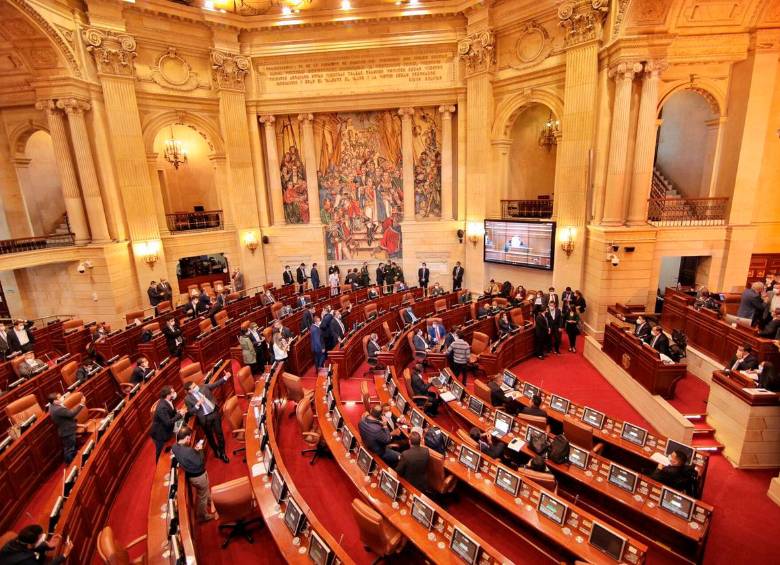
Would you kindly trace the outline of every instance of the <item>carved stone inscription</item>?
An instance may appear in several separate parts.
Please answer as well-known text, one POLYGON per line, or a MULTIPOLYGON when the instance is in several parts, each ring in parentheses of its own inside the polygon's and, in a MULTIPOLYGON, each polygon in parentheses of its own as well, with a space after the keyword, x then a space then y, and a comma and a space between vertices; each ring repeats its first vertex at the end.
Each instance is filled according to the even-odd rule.
POLYGON ((293 92, 315 90, 357 90, 383 88, 402 89, 437 86, 450 86, 454 79, 453 66, 454 50, 431 50, 401 53, 372 50, 319 56, 315 59, 311 56, 275 58, 255 61, 261 88, 264 92, 293 92))

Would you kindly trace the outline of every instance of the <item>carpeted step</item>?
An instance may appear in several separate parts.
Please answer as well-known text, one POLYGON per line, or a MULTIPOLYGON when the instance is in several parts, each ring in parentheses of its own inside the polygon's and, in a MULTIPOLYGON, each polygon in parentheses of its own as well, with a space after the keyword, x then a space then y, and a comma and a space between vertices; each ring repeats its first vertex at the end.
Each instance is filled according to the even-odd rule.
POLYGON ((701 421, 707 420, 706 419, 707 414, 705 413, 694 413, 692 414, 685 414, 682 416, 692 422, 701 421))
POLYGON ((705 436, 712 436, 716 430, 710 425, 705 421, 694 421, 694 427, 693 434, 695 438, 705 436))
POLYGON ((724 446, 723 444, 717 441, 714 437, 700 438, 694 437, 692 444, 692 446, 698 450, 703 451, 707 451, 713 453, 719 453, 723 450, 724 446))

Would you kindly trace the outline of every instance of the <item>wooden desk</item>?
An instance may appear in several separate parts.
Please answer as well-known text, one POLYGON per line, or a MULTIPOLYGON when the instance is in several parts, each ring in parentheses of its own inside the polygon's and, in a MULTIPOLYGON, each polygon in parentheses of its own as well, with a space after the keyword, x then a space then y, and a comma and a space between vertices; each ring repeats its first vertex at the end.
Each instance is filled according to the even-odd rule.
POLYGON ((660 395, 667 400, 673 398, 676 383, 686 376, 686 365, 677 363, 667 364, 662 362, 657 352, 634 336, 613 323, 609 323, 605 328, 604 340, 602 348, 604 352, 631 375, 638 382, 651 393, 660 395))
POLYGON ((752 395, 747 391, 755 388, 753 381, 747 377, 737 373, 729 375, 722 371, 714 372, 708 400, 708 421, 716 430, 716 439, 725 445, 723 453, 733 465, 739 468, 770 468, 780 466, 780 395, 775 393, 752 395))

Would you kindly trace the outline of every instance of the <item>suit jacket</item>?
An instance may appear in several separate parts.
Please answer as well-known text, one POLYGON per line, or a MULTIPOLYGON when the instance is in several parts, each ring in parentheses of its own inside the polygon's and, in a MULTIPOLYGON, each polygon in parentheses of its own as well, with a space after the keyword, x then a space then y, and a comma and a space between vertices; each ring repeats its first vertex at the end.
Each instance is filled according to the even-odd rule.
POLYGON ((133 370, 130 381, 135 384, 143 382, 145 376, 154 370, 154 369, 150 367, 144 370, 141 366, 136 366, 133 370))
POLYGON ((381 349, 380 345, 376 341, 369 340, 367 343, 367 354, 368 358, 373 359, 377 357, 378 353, 381 349))
POLYGON ((250 365, 256 363, 257 359, 257 355, 253 342, 247 334, 241 334, 238 339, 242 355, 242 360, 245 365, 250 365))
POLYGON ((650 336, 650 328, 649 323, 645 322, 640 326, 635 327, 634 331, 634 335, 643 341, 647 341, 650 336))
POLYGON ((346 329, 343 325, 343 321, 339 321, 335 316, 331 321, 329 325, 329 331, 332 337, 332 343, 335 345, 340 339, 344 337, 346 329))
POLYGON ((548 321, 546 315, 542 313, 538 313, 535 318, 535 335, 538 337, 546 336, 549 330, 548 321))
MULTIPOLYGON (((763 330, 759 332, 759 336, 768 338, 773 339, 780 339, 780 320, 775 320, 773 319, 765 325, 763 330)), ((0 343, 0 349, 3 347, 0 343)))
POLYGON ((149 434, 152 438, 158 441, 167 441, 172 437, 175 423, 182 418, 182 417, 167 400, 161 399, 157 403, 153 417, 152 423, 149 434))
POLYGON ((175 355, 179 348, 183 346, 183 340, 182 333, 178 326, 170 327, 167 324, 162 327, 162 332, 166 339, 166 343, 170 354, 175 355), (178 339, 181 342, 177 343, 178 339))
POLYGON ((759 361, 756 355, 751 353, 742 359, 735 369, 732 369, 737 361, 736 355, 732 358, 729 364, 726 369, 742 371, 753 370, 758 367, 759 361))
POLYGON ((359 423, 358 429, 364 444, 369 451, 378 455, 383 455, 387 446, 392 440, 390 433, 383 426, 378 420, 369 416, 361 419, 359 423))
POLYGON ((736 315, 739 317, 752 319, 757 312, 761 312, 763 310, 764 304, 760 294, 754 291, 750 288, 747 288, 742 294, 739 307, 736 315))
POLYGON ((382 286, 385 280, 385 274, 384 269, 380 268, 376 268, 376 277, 377 285, 382 286))
POLYGON ((190 301, 185 311, 193 318, 195 318, 204 313, 208 310, 209 306, 201 301, 198 302, 197 305, 193 305, 193 301, 190 301))
POLYGON ((445 338, 447 334, 446 330, 442 326, 436 325, 431 325, 428 329, 428 333, 430 341, 436 343, 445 338))
POLYGON ((300 326, 301 331, 308 329, 312 326, 313 322, 313 316, 311 312, 307 308, 303 313, 300 326))
POLYGON ((34 337, 32 333, 29 329, 25 328, 25 331, 28 337, 29 341, 25 346, 22 346, 19 339, 16 334, 13 328, 7 331, 8 339, 8 343, 10 352, 21 351, 24 349, 29 351, 33 349, 34 337))
POLYGON ((555 318, 551 315, 549 309, 545 311, 545 317, 547 321, 549 328, 555 330, 560 330, 563 326, 564 323, 562 313, 560 309, 556 307, 555 312, 555 318))
POLYGON ((289 285, 294 283, 292 282, 294 282, 292 273, 285 270, 283 273, 283 284, 285 285, 289 285))
POLYGON ((546 417, 546 412, 542 409, 536 407, 532 405, 531 406, 527 406, 523 408, 522 413, 528 415, 535 416, 539 416, 546 417))
POLYGON ((244 289, 244 276, 242 272, 238 272, 232 276, 232 284, 234 292, 238 292, 244 289))
POLYGON ((173 292, 170 283, 166 282, 158 284, 158 290, 162 296, 162 300, 171 300, 173 292))
POLYGON ((430 272, 428 268, 418 268, 418 279, 420 286, 427 285, 429 281, 430 272))
POLYGON ((665 355, 669 356, 670 352, 669 345, 669 341, 665 334, 661 333, 657 339, 651 335, 648 343, 657 351, 665 355))
POLYGON ((461 282, 463 277, 464 271, 463 267, 459 267, 457 266, 453 268, 452 276, 454 280, 455 281, 459 283, 461 282))
POLYGON ((780 380, 774 368, 770 368, 765 365, 763 369, 759 375, 759 379, 758 383, 759 387, 775 392, 780 391, 780 380))
POLYGON ((310 327, 310 337, 312 352, 315 353, 321 353, 323 350, 323 346, 322 331, 320 327, 316 325, 312 324, 310 327))
POLYGON ((421 374, 415 371, 412 371, 411 378, 412 391, 414 395, 419 396, 427 396, 430 385, 424 381, 421 374))
POLYGON ((404 310, 402 315, 405 323, 413 323, 415 320, 416 316, 414 316, 412 312, 411 316, 410 313, 408 309, 404 309, 404 310))
POLYGON ((409 449, 401 453, 400 459, 396 469, 398 475, 409 481, 414 487, 424 492, 428 489, 427 480, 427 469, 429 458, 429 453, 428 448, 421 446, 411 446, 409 449))
POLYGON ((46 365, 42 362, 38 360, 35 360, 39 362, 35 366, 29 365, 26 361, 19 363, 19 373, 21 377, 28 378, 39 372, 41 372, 46 365))
POLYGON ((296 270, 296 280, 299 284, 303 284, 307 279, 308 278, 305 272, 305 270, 300 267, 299 266, 296 270))
POLYGON ((425 351, 427 347, 427 345, 423 337, 416 335, 413 338, 413 342, 415 350, 418 351, 425 351))
POLYGON ((310 278, 312 286, 315 289, 319 288, 320 284, 320 281, 319 274, 316 268, 313 267, 310 272, 310 278))
MULTIPOLYGON (((197 419, 199 424, 203 425, 205 422, 205 415, 202 407, 197 407, 198 399, 194 394, 188 393, 185 397, 185 404, 189 414, 194 415, 197 419)), ((199 392, 214 405, 214 412, 219 414, 219 407, 213 395, 212 390, 220 386, 226 382, 221 378, 213 383, 199 385, 199 392)))
POLYGON ((507 333, 513 330, 511 323, 507 320, 499 319, 498 324, 499 330, 502 332, 507 333))
POLYGON ((75 435, 77 427, 76 417, 84 407, 81 404, 72 410, 60 405, 52 404, 49 409, 49 412, 53 422, 57 428, 59 437, 66 437, 75 435))
POLYGON ((0 356, 3 356, 9 352, 10 348, 8 341, 9 337, 7 332, 3 333, 5 334, 0 335, 0 356))
POLYGON ((155 306, 163 300, 162 295, 157 286, 151 286, 147 288, 147 293, 149 300, 151 306, 155 306))
POLYGON ((507 398, 504 392, 501 388, 499 384, 491 380, 488 384, 490 391, 490 401, 493 406, 501 406, 507 404, 507 398))
POLYGON ((198 297, 199 301, 199 304, 203 305, 203 308, 205 312, 209 307, 211 303, 211 299, 207 293, 202 291, 198 297))

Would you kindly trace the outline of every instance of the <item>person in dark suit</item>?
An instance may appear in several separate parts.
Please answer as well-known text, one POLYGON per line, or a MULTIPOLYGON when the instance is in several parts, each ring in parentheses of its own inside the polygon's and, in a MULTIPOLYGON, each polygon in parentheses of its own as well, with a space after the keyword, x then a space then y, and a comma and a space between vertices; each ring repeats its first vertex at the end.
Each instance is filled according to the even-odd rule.
POLYGON ((153 370, 149 368, 149 361, 144 357, 140 357, 137 361, 136 366, 132 372, 131 377, 131 381, 135 384, 143 382, 153 370))
POLYGON ((195 416, 199 424, 203 428, 208 442, 215 455, 226 463, 230 462, 224 450, 225 444, 222 429, 220 411, 212 392, 216 388, 226 383, 231 377, 230 372, 226 374, 215 382, 200 386, 191 381, 186 383, 184 387, 186 393, 185 404, 189 413, 195 416))
POLYGON ((413 337, 413 342, 415 353, 425 353, 428 351, 429 347, 424 337, 422 328, 418 328, 413 337))
POLYGON ((310 278, 311 284, 313 289, 318 289, 320 286, 320 279, 317 267, 317 263, 315 261, 312 265, 310 272, 310 278))
POLYGON ((755 320, 757 314, 763 310, 764 304, 762 297, 764 290, 764 284, 759 282, 755 282, 742 293, 737 313, 737 317, 755 320))
POLYGON ((426 382, 423 376, 423 366, 417 363, 411 371, 411 383, 413 395, 427 397, 428 401, 425 405, 425 413, 433 417, 437 415, 439 406, 441 401, 434 387, 430 382, 426 382))
POLYGON ((557 297, 555 301, 551 300, 548 303, 548 307, 545 315, 548 324, 550 340, 549 346, 551 351, 557 355, 560 354, 561 334, 564 322, 561 310, 558 306, 557 297))
POLYGON ((242 272, 238 268, 234 268, 232 272, 231 277, 232 290, 235 292, 241 292, 244 288, 244 276, 242 272))
POLYGON ((382 421, 381 405, 372 406, 369 414, 360 420, 358 428, 362 441, 368 451, 377 454, 388 465, 395 468, 400 458, 400 453, 397 451, 388 447, 393 439, 387 427, 382 421))
POLYGON ((646 320, 643 316, 638 316, 636 322, 633 334, 642 341, 646 342, 649 340, 651 331, 649 325, 646 320))
POLYGON ((534 355, 540 359, 544 359, 550 337, 550 331, 547 319, 540 306, 536 306, 535 311, 534 344, 534 355))
POLYGON ((378 298, 379 298, 380 294, 381 291, 375 286, 373 286, 368 289, 367 294, 367 298, 370 300, 374 300, 378 298))
POLYGON ((683 492, 689 492, 692 476, 695 472, 688 465, 687 456, 685 452, 679 449, 675 449, 669 456, 669 465, 664 465, 660 462, 657 468, 651 473, 651 478, 667 486, 683 492))
POLYGON ((48 540, 42 527, 36 523, 22 528, 18 534, 0 548, 0 563, 4 565, 60 565, 66 561, 72 549, 73 545, 69 538, 60 547, 60 554, 48 559, 45 554, 49 551, 55 550, 59 545, 63 536, 55 534, 48 540))
POLYGON ((314 322, 315 306, 310 304, 304 311, 301 319, 300 328, 301 332, 309 329, 314 322))
POLYGON ((173 290, 170 283, 164 278, 160 278, 160 281, 158 285, 158 290, 160 294, 163 301, 172 301, 173 290))
POLYGON ((5 359, 10 352, 9 337, 8 332, 4 323, 0 322, 0 360, 5 359))
POLYGON ((453 283, 452 287, 453 291, 460 290, 462 285, 464 270, 459 261, 458 261, 453 269, 452 274, 453 283))
POLYGON ((162 328, 162 332, 165 337, 168 350, 171 355, 178 358, 182 357, 184 345, 184 341, 181 330, 178 325, 175 318, 171 317, 162 328))
POLYGON ((75 409, 71 410, 66 407, 63 402, 63 396, 59 393, 51 393, 48 397, 50 404, 49 413, 56 428, 62 444, 65 463, 70 464, 76 456, 76 434, 77 426, 76 417, 85 407, 85 401, 83 397, 81 402, 75 409))
POLYGON ((326 351, 330 351, 335 345, 330 341, 332 339, 330 326, 333 322, 334 318, 331 307, 327 304, 323 309, 321 317, 320 329, 321 331, 323 341, 326 351))
POLYGON ((175 423, 183 418, 186 413, 186 408, 183 407, 177 412, 173 403, 177 396, 176 390, 169 386, 164 386, 160 392, 160 398, 156 405, 149 434, 153 441, 155 446, 155 460, 158 460, 166 444, 173 436, 175 423))
POLYGON ((447 333, 445 328, 441 322, 436 322, 431 324, 428 328, 428 336, 430 344, 438 344, 444 339, 447 333))
POLYGON ((498 373, 492 378, 487 383, 490 390, 490 401, 493 406, 498 407, 503 407, 504 411, 514 415, 522 410, 522 405, 513 398, 507 396, 501 387, 502 383, 502 374, 498 373))
POLYGON ((376 284, 381 290, 385 283, 385 272, 383 263, 379 263, 375 272, 376 276, 376 284))
POLYGON ((38 374, 47 369, 47 364, 35 357, 34 351, 28 351, 24 353, 24 360, 18 366, 19 376, 25 378, 29 378, 38 374))
POLYGON ((203 311, 207 312, 211 306, 211 300, 210 296, 206 293, 205 289, 202 289, 198 297, 199 303, 203 311))
POLYGON ((8 342, 10 353, 20 351, 25 353, 34 349, 34 344, 35 340, 30 328, 33 324, 30 322, 26 322, 23 320, 16 320, 12 329, 8 334, 8 342))
POLYGON ((295 306, 297 308, 305 308, 309 303, 309 301, 304 294, 299 294, 297 298, 296 297, 295 306))
POLYGON ((427 469, 429 458, 429 452, 427 447, 421 446, 421 435, 416 431, 412 431, 409 436, 410 447, 401 454, 396 470, 398 475, 410 482, 414 487, 423 492, 428 491, 427 473, 427 469))
POLYGON ((215 300, 211 303, 209 308, 208 315, 211 320, 213 326, 216 327, 217 325, 215 314, 224 309, 225 303, 225 293, 220 292, 216 294, 215 300))
POLYGON ((769 361, 762 361, 758 367, 758 387, 766 389, 775 392, 780 392, 780 379, 777 374, 773 363, 769 361))
POLYGON ((498 321, 498 329, 500 334, 503 335, 509 333, 517 327, 509 321, 506 311, 500 314, 498 321))
POLYGON ((424 295, 427 295, 427 290, 430 276, 430 272, 425 262, 423 262, 421 266, 418 270, 418 282, 420 287, 423 288, 424 295))
POLYGON ((480 429, 476 427, 472 427, 469 432, 470 437, 476 442, 478 443, 480 451, 489 457, 496 459, 500 459, 502 456, 506 446, 503 442, 495 440, 491 434, 486 433, 482 433, 480 429))
POLYGON ((257 324, 258 323, 252 322, 248 328, 247 335, 251 341, 255 349, 256 359, 255 363, 258 371, 262 372, 265 366, 268 362, 271 356, 270 347, 262 333, 261 333, 257 324))
POLYGON ((780 309, 775 309, 772 315, 771 319, 758 334, 761 337, 772 339, 780 339, 780 309))
POLYGON ((298 284, 298 293, 304 293, 305 284, 308 278, 309 278, 306 272, 306 268, 305 263, 301 263, 299 267, 296 270, 296 281, 298 284))
POLYGON ((155 307, 163 300, 162 295, 155 280, 152 280, 147 290, 147 293, 151 307, 155 307))
POLYGON ((546 412, 541 406, 542 399, 540 395, 534 395, 531 401, 531 405, 523 408, 522 411, 523 414, 533 416, 541 416, 546 417, 546 412))
POLYGON ((101 367, 96 361, 93 357, 87 356, 80 364, 80 365, 76 372, 75 377, 78 382, 84 382, 101 367))
POLYGON ((329 326, 330 342, 334 348, 346 333, 346 328, 342 320, 341 312, 337 310, 334 314, 329 326))
POLYGON ((190 316, 191 319, 197 318, 208 310, 208 305, 201 303, 199 297, 193 295, 190 300, 185 310, 185 313, 190 316))
POLYGON ((366 345, 367 358, 373 362, 376 369, 384 369, 384 366, 379 363, 377 357, 380 350, 381 352, 381 347, 379 343, 377 333, 372 333, 366 345))
POLYGON ((756 369, 759 363, 758 358, 753 352, 750 345, 745 344, 738 347, 735 355, 724 369, 734 371, 747 371, 756 369))
POLYGON ((405 324, 408 324, 417 322, 419 318, 415 315, 411 306, 409 306, 403 310, 402 317, 405 324))
POLYGON ((294 278, 291 269, 289 265, 285 265, 285 269, 283 272, 283 286, 285 286, 292 285, 294 282, 294 278))
POLYGON ((315 368, 319 369, 323 367, 327 355, 325 349, 321 327, 321 322, 320 317, 315 315, 313 319, 313 322, 309 329, 311 334, 310 337, 311 347, 314 359, 315 368))
POLYGON ((657 325, 652 328, 650 338, 648 342, 651 347, 660 353, 667 356, 670 354, 669 341, 660 325, 657 325))

